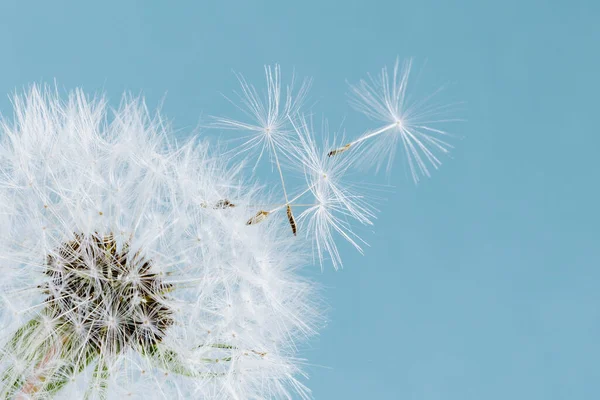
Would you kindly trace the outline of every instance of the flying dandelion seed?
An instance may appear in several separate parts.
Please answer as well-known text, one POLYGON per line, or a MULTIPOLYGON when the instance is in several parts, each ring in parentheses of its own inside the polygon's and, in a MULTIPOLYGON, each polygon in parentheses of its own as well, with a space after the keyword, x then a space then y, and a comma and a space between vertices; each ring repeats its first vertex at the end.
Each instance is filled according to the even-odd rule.
POLYGON ((333 155, 342 153, 363 142, 369 142, 369 150, 365 152, 364 161, 368 165, 376 164, 377 170, 386 163, 388 174, 400 143, 403 148, 411 175, 416 184, 422 176, 430 177, 430 168, 437 169, 441 164, 440 155, 449 153, 453 146, 447 140, 450 135, 441 125, 458 120, 447 115, 454 105, 437 105, 432 102, 440 90, 420 100, 414 100, 408 91, 410 74, 412 66, 412 58, 405 62, 400 69, 400 59, 396 59, 391 78, 386 66, 383 68, 380 75, 375 77, 369 75, 369 81, 361 80, 357 85, 350 84, 350 104, 358 111, 377 121, 383 122, 385 125, 367 132, 357 139, 338 149, 333 150, 328 154, 333 155))
POLYGON ((239 204, 263 203, 252 185, 241 184, 223 160, 210 154, 206 143, 193 139, 176 149, 166 140, 170 133, 158 117, 152 118, 141 100, 127 97, 109 121, 103 99, 90 100, 77 90, 64 102, 55 91, 33 87, 26 95, 14 99, 16 120, 0 122, 0 291, 0 382, 0 398, 30 399, 65 398, 164 398, 249 399, 309 397, 309 390, 299 381, 301 361, 295 358, 296 344, 313 335, 320 316, 314 286, 295 272, 304 262, 292 236, 282 234, 287 222, 264 224, 249 229, 241 222, 249 210, 239 204))

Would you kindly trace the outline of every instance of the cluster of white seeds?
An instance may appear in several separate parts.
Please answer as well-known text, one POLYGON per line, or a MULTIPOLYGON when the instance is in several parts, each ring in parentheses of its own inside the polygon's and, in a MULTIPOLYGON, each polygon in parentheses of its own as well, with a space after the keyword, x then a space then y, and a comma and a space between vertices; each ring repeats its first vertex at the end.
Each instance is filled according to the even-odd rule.
POLYGON ((405 93, 410 63, 399 76, 397 63, 391 82, 384 68, 381 77, 352 87, 356 108, 385 125, 349 142, 316 137, 311 119, 300 113, 309 87, 305 82, 295 94, 291 85, 282 88, 279 66, 266 68, 267 90, 264 97, 240 76, 242 106, 253 121, 216 118, 212 127, 247 131, 246 141, 230 153, 214 153, 209 143, 195 137, 176 144, 173 131, 158 115, 152 116, 141 99, 124 97, 119 109, 108 112, 104 98, 87 98, 79 89, 64 99, 53 89, 34 86, 24 95, 14 98, 14 117, 0 121, 0 399, 86 398, 253 399, 310 397, 310 392, 299 380, 303 375, 297 347, 315 333, 322 320, 317 286, 298 272, 306 264, 331 262, 336 269, 343 263, 334 237, 342 237, 361 252, 361 240, 352 227, 371 224, 375 214, 372 205, 344 181, 346 173, 358 159, 379 159, 384 151, 394 156, 390 143, 402 142, 414 180, 440 164, 435 152, 446 152, 450 146, 440 138, 446 132, 423 125, 424 112, 406 102, 405 93), (282 193, 269 196, 260 191, 239 165, 253 165, 265 159, 273 163, 282 193), (286 185, 286 164, 305 174, 305 186, 296 189, 286 185), (245 158, 242 164, 228 162, 241 153, 245 158))

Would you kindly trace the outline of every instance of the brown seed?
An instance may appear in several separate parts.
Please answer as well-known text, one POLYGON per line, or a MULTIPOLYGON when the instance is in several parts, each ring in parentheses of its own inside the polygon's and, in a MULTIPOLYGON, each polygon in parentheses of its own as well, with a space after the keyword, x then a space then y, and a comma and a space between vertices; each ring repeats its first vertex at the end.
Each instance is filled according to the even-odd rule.
POLYGON ((351 143, 349 143, 344 146, 333 150, 328 153, 328 155, 329 157, 342 153, 346 151, 351 147, 351 143))
POLYGON ((268 211, 261 210, 253 217, 249 219, 246 223, 246 225, 252 225, 257 224, 265 220, 269 213, 268 211))
POLYGON ((228 208, 235 207, 235 204, 231 203, 228 199, 224 199, 220 200, 215 204, 214 209, 224 209, 228 208))
POLYGON ((293 215, 291 206, 288 203, 287 208, 287 214, 288 220, 292 229, 292 231, 295 237, 297 234, 297 228, 295 220, 293 215))

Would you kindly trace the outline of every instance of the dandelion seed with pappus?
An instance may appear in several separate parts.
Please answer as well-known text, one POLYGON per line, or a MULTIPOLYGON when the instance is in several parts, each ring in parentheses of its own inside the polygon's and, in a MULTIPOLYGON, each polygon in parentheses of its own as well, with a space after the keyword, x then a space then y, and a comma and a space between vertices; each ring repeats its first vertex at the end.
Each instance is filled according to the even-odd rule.
POLYGON ((363 144, 367 146, 362 163, 368 166, 375 165, 377 169, 386 164, 389 173, 397 150, 400 145, 403 149, 412 179, 417 184, 421 176, 430 176, 430 168, 437 169, 441 164, 440 155, 448 154, 453 147, 448 140, 451 136, 444 127, 447 123, 459 121, 452 113, 456 104, 437 104, 433 101, 442 89, 436 91, 428 96, 415 98, 409 91, 409 79, 413 63, 412 58, 405 61, 400 68, 399 57, 395 63, 391 77, 386 66, 377 77, 368 75, 369 80, 362 80, 357 84, 350 84, 350 102, 351 106, 371 119, 383 123, 384 125, 366 132, 355 140, 330 151, 328 156, 335 156, 363 144))

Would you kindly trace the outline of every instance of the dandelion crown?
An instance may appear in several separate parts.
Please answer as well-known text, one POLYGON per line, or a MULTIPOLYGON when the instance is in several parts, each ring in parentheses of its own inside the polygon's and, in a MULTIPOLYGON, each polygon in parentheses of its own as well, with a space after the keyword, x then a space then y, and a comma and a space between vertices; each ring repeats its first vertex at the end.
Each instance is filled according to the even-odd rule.
POLYGON ((112 399, 135 398, 227 399, 310 398, 310 391, 302 382, 302 360, 297 359, 297 345, 316 333, 324 318, 316 286, 299 272, 309 251, 314 262, 339 268, 343 261, 335 242, 341 237, 361 252, 363 243, 355 228, 372 224, 376 210, 345 178, 357 160, 377 168, 386 163, 389 170, 395 151, 400 147, 414 182, 440 165, 440 156, 451 149, 443 124, 452 120, 443 115, 449 108, 411 99, 407 94, 410 61, 350 87, 352 105, 380 125, 350 141, 330 136, 325 122, 316 135, 312 118, 302 114, 310 82, 282 84, 280 66, 266 67, 266 90, 258 90, 238 74, 241 90, 234 104, 247 116, 246 121, 213 116, 211 128, 244 132, 241 144, 224 152, 215 152, 208 142, 195 137, 176 144, 172 131, 159 115, 150 114, 141 98, 124 97, 119 108, 108 113, 104 98, 89 98, 77 89, 65 99, 51 88, 34 86, 23 95, 14 97, 14 118, 0 121, 0 399, 112 399), (271 162, 280 192, 270 196, 248 180, 261 162, 271 162), (289 185, 290 169, 303 173, 304 187, 289 185))

